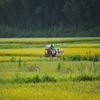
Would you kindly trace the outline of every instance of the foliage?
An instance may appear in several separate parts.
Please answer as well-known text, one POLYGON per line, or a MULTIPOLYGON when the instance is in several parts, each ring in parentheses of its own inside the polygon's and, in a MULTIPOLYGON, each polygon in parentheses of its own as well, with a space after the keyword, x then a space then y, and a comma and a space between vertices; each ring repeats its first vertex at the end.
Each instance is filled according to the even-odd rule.
POLYGON ((16 74, 16 77, 12 79, 6 79, 0 78, 0 83, 4 84, 7 83, 35 83, 50 82, 58 82, 65 81, 69 82, 70 81, 75 81, 73 82, 78 81, 100 81, 100 75, 99 74, 95 75, 97 74, 88 74, 82 73, 82 74, 75 76, 70 76, 65 79, 63 76, 63 79, 59 79, 59 80, 55 77, 53 77, 49 75, 47 75, 39 76, 39 74, 32 77, 20 77, 20 76, 16 74))
POLYGON ((18 62, 19 66, 19 70, 21 67, 22 61, 20 56, 18 62))
POLYGON ((66 56, 62 56, 62 60, 65 61, 67 60, 67 57, 66 56))
POLYGON ((3 99, 7 98, 9 100, 21 99, 22 100, 32 100, 34 97, 34 100, 59 100, 57 99, 62 100, 76 100, 87 99, 88 97, 88 100, 99 100, 100 98, 100 91, 99 86, 100 88, 100 83, 99 81, 95 81, 91 82, 92 81, 83 82, 84 81, 80 82, 58 82, 54 83, 50 82, 48 83, 44 82, 46 83, 36 84, 32 83, 26 84, 0 84, 0 94, 1 92, 0 98, 3 99), (73 96, 75 97, 72 97, 73 96))
POLYGON ((62 67, 61 63, 58 63, 57 70, 58 71, 62 70, 61 69, 61 65, 62 67))
POLYGON ((79 55, 74 55, 70 56, 70 59, 73 61, 80 61, 81 60, 81 56, 79 55))
POLYGON ((99 61, 99 55, 97 54, 95 54, 93 58, 93 61, 99 61))
POLYGON ((16 59, 12 54, 11 61, 11 62, 15 62, 16 60, 16 59))
POLYGON ((98 76, 94 77, 96 76, 92 75, 94 76, 90 75, 90 76, 86 74, 81 74, 81 75, 77 77, 72 81, 94 81, 92 80, 96 81, 94 80, 100 80, 100 77, 98 76))
POLYGON ((53 77, 48 75, 44 75, 42 79, 44 83, 45 82, 56 82, 58 80, 53 77))
MULTIPOLYGON (((78 61, 73 61, 75 62, 70 61, 64 62, 66 61, 59 63, 59 61, 36 61, 38 62, 34 61, 30 62, 27 61, 28 65, 26 66, 25 67, 23 63, 22 62, 21 67, 19 71, 18 64, 17 62, 10 62, 0 63, 1 67, 0 65, 0 83, 32 83, 30 82, 36 83, 49 82, 53 82, 70 81, 85 81, 92 80, 90 81, 98 80, 99 82, 100 78, 100 64, 99 64, 100 62, 81 61, 80 62, 78 61), (29 70, 29 66, 33 66, 34 65, 38 65, 38 70, 40 71, 37 71, 37 69, 32 69, 32 71, 29 70), (59 65, 61 66, 58 66, 59 65), (61 69, 58 69, 59 68, 61 69)), ((36 66, 35 68, 37 68, 36 66)))
POLYGON ((30 72, 38 71, 40 69, 37 67, 38 66, 34 64, 30 66, 29 69, 30 72))

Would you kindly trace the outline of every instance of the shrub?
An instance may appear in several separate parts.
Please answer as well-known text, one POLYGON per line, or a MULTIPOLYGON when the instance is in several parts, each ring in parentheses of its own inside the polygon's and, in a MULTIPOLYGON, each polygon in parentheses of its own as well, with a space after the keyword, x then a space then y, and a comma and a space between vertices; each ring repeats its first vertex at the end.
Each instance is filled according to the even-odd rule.
POLYGON ((16 60, 16 59, 13 55, 11 58, 11 62, 15 62, 16 60))
POLYGON ((33 76, 33 82, 36 83, 41 82, 41 80, 39 76, 37 74, 34 78, 33 76))
POLYGON ((39 67, 38 69, 37 65, 34 64, 29 67, 29 71, 32 72, 38 71, 39 67))
POLYGON ((99 61, 99 56, 100 55, 96 54, 93 56, 89 56, 88 59, 90 61, 99 61))
POLYGON ((87 57, 86 56, 82 56, 82 58, 81 59, 86 61, 87 59, 87 57))
POLYGON ((90 76, 83 74, 85 75, 81 75, 77 77, 76 78, 77 81, 92 81, 93 79, 94 78, 90 76))
POLYGON ((99 61, 99 55, 97 54, 96 53, 93 57, 93 61, 99 61))
POLYGON ((81 56, 79 55, 73 55, 69 58, 73 61, 80 61, 81 60, 81 56))
POLYGON ((19 65, 19 68, 21 68, 21 65, 22 61, 20 56, 18 61, 19 65))
POLYGON ((79 73, 81 74, 85 73, 85 66, 82 62, 78 68, 79 73))
POLYGON ((44 81, 42 82, 56 82, 56 79, 53 77, 46 75, 45 75, 42 80, 44 81))
POLYGON ((88 59, 89 61, 93 61, 93 56, 89 56, 88 59))
POLYGON ((65 57, 64 55, 62 58, 63 61, 66 61, 67 59, 66 55, 65 57))
POLYGON ((14 77, 14 82, 19 83, 23 83, 25 81, 23 77, 22 79, 17 73, 15 79, 14 77))
POLYGON ((57 70, 58 71, 62 70, 61 69, 61 63, 58 63, 57 70))
POLYGON ((24 78, 26 77, 17 77, 13 80, 17 83, 30 83, 32 82, 36 83, 41 82, 41 81, 38 75, 35 76, 31 78, 31 77, 24 78))
POLYGON ((74 71, 70 68, 67 68, 66 71, 68 73, 72 73, 74 71))
POLYGON ((73 79, 73 81, 91 81, 96 80, 100 81, 100 76, 98 75, 94 75, 96 76, 92 75, 82 74, 78 76, 73 79))

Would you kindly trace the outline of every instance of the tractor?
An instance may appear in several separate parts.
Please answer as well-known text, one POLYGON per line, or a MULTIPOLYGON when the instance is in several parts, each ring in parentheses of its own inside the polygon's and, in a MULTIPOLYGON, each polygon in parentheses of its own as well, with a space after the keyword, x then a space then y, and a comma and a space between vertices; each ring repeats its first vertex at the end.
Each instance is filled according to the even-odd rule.
POLYGON ((60 48, 55 48, 52 50, 50 50, 50 46, 52 45, 46 45, 45 50, 45 55, 46 57, 50 57, 50 56, 54 57, 59 53, 63 53, 65 51, 58 49, 60 48))

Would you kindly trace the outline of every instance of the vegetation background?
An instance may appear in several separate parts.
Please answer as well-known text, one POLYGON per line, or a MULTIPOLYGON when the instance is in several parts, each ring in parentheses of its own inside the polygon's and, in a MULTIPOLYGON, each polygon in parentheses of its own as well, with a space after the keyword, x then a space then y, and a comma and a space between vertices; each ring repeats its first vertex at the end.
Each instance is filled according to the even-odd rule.
POLYGON ((75 36, 100 36, 100 0, 0 0, 0 37, 56 37, 75 36))

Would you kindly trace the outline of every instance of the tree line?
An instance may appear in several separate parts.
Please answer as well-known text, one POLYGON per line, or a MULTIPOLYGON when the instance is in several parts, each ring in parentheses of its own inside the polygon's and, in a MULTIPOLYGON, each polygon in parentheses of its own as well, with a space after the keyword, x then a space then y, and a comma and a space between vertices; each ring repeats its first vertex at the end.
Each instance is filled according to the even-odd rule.
POLYGON ((0 25, 1 37, 7 37, 28 36, 70 36, 85 36, 87 33, 91 35, 89 36, 99 36, 100 29, 99 31, 100 23, 100 0, 0 0, 0 25), (77 29, 78 30, 78 34, 75 33, 77 33, 77 29), (95 33, 92 33, 96 31, 96 35, 95 33), (79 33, 79 30, 80 31, 82 32, 79 33), (90 31, 91 33, 91 34, 89 33, 90 31), (86 31, 89 30, 88 32, 86 31))

